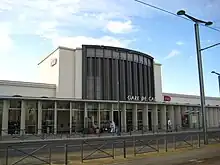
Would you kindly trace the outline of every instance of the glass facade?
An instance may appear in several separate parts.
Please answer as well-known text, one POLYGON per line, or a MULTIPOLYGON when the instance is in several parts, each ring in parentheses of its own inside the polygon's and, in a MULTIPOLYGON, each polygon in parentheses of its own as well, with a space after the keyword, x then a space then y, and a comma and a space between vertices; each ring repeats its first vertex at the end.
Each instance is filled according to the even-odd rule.
POLYGON ((124 101, 128 100, 127 96, 134 96, 155 97, 154 81, 153 64, 153 58, 145 54, 138 52, 126 49, 111 47, 88 45, 84 45, 82 50, 83 54, 83 85, 82 89, 83 93, 83 99, 98 100, 117 100, 119 99, 124 101))
POLYGON ((38 113, 37 102, 35 101, 30 101, 29 103, 28 101, 25 109, 26 112, 25 119, 26 117, 25 122, 25 129, 27 134, 32 134, 37 133, 37 127, 38 117, 38 113))

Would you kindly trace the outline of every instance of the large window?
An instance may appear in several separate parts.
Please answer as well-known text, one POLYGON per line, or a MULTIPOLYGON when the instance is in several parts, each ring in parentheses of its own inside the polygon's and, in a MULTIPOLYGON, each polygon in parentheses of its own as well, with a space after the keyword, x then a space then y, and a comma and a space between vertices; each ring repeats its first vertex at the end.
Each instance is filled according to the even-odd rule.
POLYGON ((83 98, 93 100, 127 100, 129 95, 135 96, 155 97, 154 88, 154 81, 153 62, 153 58, 145 54, 138 52, 120 48, 100 46, 88 45, 83 45, 83 90, 83 98))

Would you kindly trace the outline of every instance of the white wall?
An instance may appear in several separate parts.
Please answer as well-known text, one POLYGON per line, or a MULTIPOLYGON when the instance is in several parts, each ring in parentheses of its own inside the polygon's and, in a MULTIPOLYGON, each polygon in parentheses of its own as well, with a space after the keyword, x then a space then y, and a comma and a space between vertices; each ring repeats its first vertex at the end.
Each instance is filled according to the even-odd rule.
POLYGON ((82 50, 80 49, 72 49, 61 47, 60 46, 59 65, 59 81, 57 87, 57 93, 56 97, 69 98, 77 98, 81 99, 82 97, 82 50))
POLYGON ((154 63, 154 74, 155 90, 155 97, 156 101, 163 101, 162 90, 162 81, 161 76, 162 78, 161 71, 161 64, 154 63))
POLYGON ((74 78, 74 61, 75 61, 74 57, 75 51, 70 49, 65 49, 61 48, 60 50, 59 71, 59 80, 57 88, 57 95, 55 96, 59 97, 74 98, 74 83, 75 85, 74 78))
MULTIPOLYGON (((200 98, 199 96, 189 95, 178 94, 168 93, 163 93, 163 96, 169 96, 171 97, 171 101, 169 102, 176 103, 185 103, 196 104, 200 104, 200 98)), ((212 105, 217 106, 215 105, 220 105, 220 98, 216 97, 206 97, 206 105, 212 105)))
POLYGON ((39 74, 40 79, 39 81, 43 83, 55 84, 58 85, 59 75, 59 50, 60 52, 59 48, 54 51, 38 64, 38 69, 39 67, 40 76, 39 74), (51 67, 51 62, 56 59, 57 61, 56 65, 52 66, 51 67))
POLYGON ((17 95, 35 97, 40 97, 44 96, 49 97, 55 97, 56 90, 55 85, 51 84, 33 83, 29 82, 25 82, 11 81, 1 80, 0 83, 0 95, 9 96, 17 95))

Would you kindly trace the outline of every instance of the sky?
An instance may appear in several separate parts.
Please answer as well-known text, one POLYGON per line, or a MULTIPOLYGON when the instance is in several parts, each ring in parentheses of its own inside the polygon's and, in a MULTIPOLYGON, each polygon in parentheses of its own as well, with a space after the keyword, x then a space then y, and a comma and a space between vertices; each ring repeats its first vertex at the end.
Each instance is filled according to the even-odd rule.
MULTIPOLYGON (((199 87, 196 52, 193 23, 183 19, 157 10, 131 0, 29 0, 0 0, 0 68, 1 72, 0 77, 1 80, 9 80, 35 82, 40 82, 37 63, 41 60, 58 46, 64 46, 72 48, 78 47, 82 44, 97 44, 111 46, 118 46, 143 52, 148 54, 154 57, 155 61, 162 64, 162 78, 163 92, 167 92, 187 94, 199 95, 199 87)), ((219 12, 220 4, 219 0, 144 0, 142 1, 165 9, 174 13, 181 9, 186 10, 189 14, 201 19, 213 21, 213 27, 220 29, 220 16, 219 12)), ((220 73, 220 46, 202 52, 203 62, 205 89, 206 96, 219 96, 217 76, 211 73, 212 69, 220 73)), ((204 26, 200 26, 200 32, 201 46, 205 47, 220 42, 220 33, 204 26)))

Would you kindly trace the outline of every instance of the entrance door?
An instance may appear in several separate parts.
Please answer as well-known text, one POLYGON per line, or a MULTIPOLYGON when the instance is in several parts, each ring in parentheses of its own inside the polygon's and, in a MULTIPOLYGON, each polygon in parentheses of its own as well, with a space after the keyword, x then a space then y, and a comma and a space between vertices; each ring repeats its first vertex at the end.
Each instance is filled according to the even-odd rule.
POLYGON ((148 123, 149 131, 152 131, 152 114, 151 116, 152 112, 148 112, 148 123))
POLYGON ((114 111, 113 114, 113 120, 115 123, 117 127, 119 122, 118 112, 119 111, 114 111))

